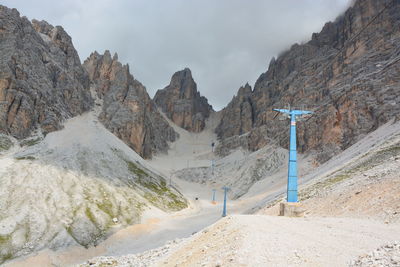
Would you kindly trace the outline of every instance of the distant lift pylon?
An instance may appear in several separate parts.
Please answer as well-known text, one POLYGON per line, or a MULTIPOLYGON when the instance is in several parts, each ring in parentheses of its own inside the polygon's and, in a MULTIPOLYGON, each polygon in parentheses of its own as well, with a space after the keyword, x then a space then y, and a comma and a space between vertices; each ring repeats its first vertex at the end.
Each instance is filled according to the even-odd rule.
POLYGON ((274 109, 274 111, 290 115, 290 134, 289 157, 288 173, 287 188, 287 202, 298 202, 298 193, 297 160, 297 155, 296 132, 296 117, 314 113, 312 111, 300 110, 278 109, 274 109))

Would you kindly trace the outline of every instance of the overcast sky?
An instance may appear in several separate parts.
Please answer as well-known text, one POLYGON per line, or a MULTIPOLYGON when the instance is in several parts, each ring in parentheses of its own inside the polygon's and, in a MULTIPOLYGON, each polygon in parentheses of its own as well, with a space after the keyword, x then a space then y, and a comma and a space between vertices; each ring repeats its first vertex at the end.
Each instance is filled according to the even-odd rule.
POLYGON ((170 78, 175 71, 189 67, 201 93, 207 97, 216 110, 223 108, 232 98, 240 86, 248 82, 253 86, 260 74, 266 71, 272 57, 287 49, 295 42, 301 43, 309 40, 312 33, 320 31, 325 22, 333 20, 348 7, 350 0, 85 0, 37 0, 33 1, 21 0, 2 0, 0 3, 9 7, 14 7, 30 19, 43 19, 54 25, 61 25, 71 35, 82 62, 95 50, 102 53, 107 49, 112 53, 117 52, 122 63, 129 63, 133 76, 145 85, 151 97, 160 89, 169 84, 170 78))

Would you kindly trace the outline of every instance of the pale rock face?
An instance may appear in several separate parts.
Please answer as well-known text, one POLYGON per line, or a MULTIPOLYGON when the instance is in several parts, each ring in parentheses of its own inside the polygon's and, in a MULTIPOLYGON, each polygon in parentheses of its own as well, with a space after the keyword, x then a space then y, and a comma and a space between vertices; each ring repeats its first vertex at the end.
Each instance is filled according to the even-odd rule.
POLYGON ((187 68, 177 72, 172 76, 170 84, 163 89, 157 91, 156 95, 154 97, 154 101, 159 108, 177 125, 191 132, 201 132, 205 126, 205 121, 213 110, 211 105, 209 105, 207 99, 201 95, 197 90, 197 86, 192 77, 191 70, 187 68))
POLYGON ((140 223, 144 211, 155 207, 164 211, 176 211, 187 207, 186 200, 178 191, 167 185, 167 181, 153 170, 141 157, 105 128, 97 119, 100 108, 96 106, 95 110, 65 121, 63 130, 50 133, 37 144, 22 147, 11 144, 9 151, 3 151, 0 160, 0 265, 7 260, 47 248, 55 250, 72 245, 95 246, 120 227, 140 223))
POLYGON ((178 136, 158 111, 153 102, 148 95, 145 87, 130 74, 128 65, 122 65, 118 60, 117 53, 112 58, 109 51, 105 51, 104 55, 100 55, 96 52, 92 53, 83 65, 89 74, 91 83, 99 97, 103 99, 103 107, 99 119, 105 126, 109 130, 122 140, 144 158, 150 158, 155 153, 161 151, 166 152, 168 148, 168 142, 174 141, 178 136))
POLYGON ((12 135, 17 138, 24 138, 30 135, 33 130, 40 127, 45 133, 60 129, 62 120, 78 115, 91 108, 93 102, 89 92, 89 81, 86 73, 82 67, 77 53, 73 46, 70 36, 59 26, 54 27, 46 22, 33 20, 32 24, 26 17, 21 17, 16 9, 11 9, 0 5, 0 131, 12 135))
MULTIPOLYGON (((311 41, 302 45, 295 44, 290 49, 271 61, 268 70, 259 77, 252 92, 240 90, 238 94, 223 112, 222 120, 216 131, 219 137, 223 139, 248 132, 252 133, 260 127, 265 126, 264 134, 284 147, 288 147, 288 121, 273 120, 275 113, 272 108, 285 108, 289 104, 295 108, 313 108, 317 112, 309 121, 298 123, 298 149, 302 152, 313 151, 317 152, 319 161, 323 162, 354 143, 360 138, 393 118, 400 117, 400 63, 399 59, 400 39, 400 5, 398 1, 382 0, 378 1, 372 0, 363 1, 359 0, 340 17, 336 21, 327 23, 320 33, 313 33, 311 41), (350 39, 362 30, 372 18, 382 10, 386 4, 390 5, 355 39, 350 39), (251 119, 251 130, 248 124, 243 124, 244 118, 251 119)), ((265 139, 256 134, 248 149, 255 150, 265 143, 265 139)))

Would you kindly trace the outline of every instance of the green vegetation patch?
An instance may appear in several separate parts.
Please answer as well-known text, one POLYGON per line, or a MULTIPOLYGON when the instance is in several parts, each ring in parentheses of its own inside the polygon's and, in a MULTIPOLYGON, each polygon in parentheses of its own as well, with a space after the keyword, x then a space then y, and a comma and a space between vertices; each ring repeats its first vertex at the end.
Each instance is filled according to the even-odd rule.
POLYGON ((74 234, 73 230, 71 226, 69 226, 65 228, 69 235, 80 245, 86 248, 86 250, 89 246, 89 243, 84 243, 79 240, 74 234))
POLYGON ((89 207, 86 207, 85 212, 85 214, 92 223, 97 226, 97 222, 95 217, 93 213, 92 212, 89 207))
POLYGON ((6 251, 7 245, 8 247, 11 241, 11 234, 8 235, 0 235, 0 264, 4 263, 4 262, 13 258, 14 257, 12 253, 10 251, 6 251))
POLYGON ((8 252, 4 254, 0 254, 0 264, 4 263, 5 261, 13 259, 14 255, 10 252, 8 252))
POLYGON ((160 208, 166 208, 175 211, 180 210, 187 207, 187 203, 180 197, 173 192, 166 185, 166 181, 162 180, 160 185, 153 182, 142 182, 141 184, 153 193, 147 192, 145 193, 144 197, 150 202, 154 205, 160 208))
POLYGON ((36 158, 32 156, 19 156, 21 157, 17 157, 14 159, 19 160, 36 160, 36 158))
POLYGON ((165 181, 163 186, 163 184, 159 185, 153 182, 149 181, 150 182, 142 181, 141 180, 140 184, 150 190, 154 192, 159 195, 164 195, 170 191, 168 187, 166 187, 165 181))
POLYGON ((392 146, 388 147, 387 147, 383 149, 378 152, 378 156, 380 154, 389 154, 391 156, 396 156, 400 154, 400 145, 399 143, 392 146))
POLYGON ((8 137, 4 136, 0 136, 0 152, 2 151, 6 151, 10 149, 11 148, 13 144, 11 140, 8 137))
POLYGON ((106 199, 102 199, 102 201, 96 203, 97 207, 105 213, 112 218, 115 217, 114 215, 112 202, 110 200, 106 199))
POLYGON ((0 246, 3 246, 8 243, 11 239, 11 235, 0 235, 0 246))
POLYGON ((172 199, 172 201, 168 201, 167 203, 167 207, 171 210, 176 211, 186 208, 187 208, 187 203, 183 201, 174 194, 171 192, 170 196, 172 199))
POLYGON ((151 203, 156 206, 160 205, 159 204, 159 201, 157 197, 154 195, 148 192, 147 191, 144 195, 144 198, 148 200, 151 203))
POLYGON ((149 180, 153 178, 150 174, 141 168, 135 163, 127 160, 124 161, 127 163, 128 170, 137 177, 137 183, 148 190, 148 192, 145 192, 144 197, 146 199, 155 206, 156 206, 162 209, 166 209, 175 211, 180 210, 187 207, 187 203, 180 197, 170 190, 164 178, 160 177, 160 184, 149 180))
POLYGON ((144 178, 149 177, 149 174, 142 169, 140 168, 134 163, 130 161, 125 160, 126 164, 127 162, 128 169, 130 172, 138 177, 139 181, 144 178))
POLYGON ((97 207, 105 213, 111 218, 116 217, 116 215, 113 209, 113 204, 108 195, 109 195, 106 190, 102 185, 99 185, 98 188, 99 192, 102 197, 100 201, 96 201, 96 203, 97 207))
POLYGON ((83 238, 76 233, 74 233, 74 231, 73 226, 69 226, 65 228, 69 235, 80 245, 86 248, 87 250, 90 246, 94 245, 95 247, 101 239, 102 240, 106 234, 105 232, 100 230, 96 227, 97 229, 97 231, 93 232, 90 233, 88 238, 86 239, 81 239, 83 238))
POLYGON ((38 138, 25 140, 21 141, 20 144, 22 146, 32 146, 37 144, 43 139, 39 137, 38 138))

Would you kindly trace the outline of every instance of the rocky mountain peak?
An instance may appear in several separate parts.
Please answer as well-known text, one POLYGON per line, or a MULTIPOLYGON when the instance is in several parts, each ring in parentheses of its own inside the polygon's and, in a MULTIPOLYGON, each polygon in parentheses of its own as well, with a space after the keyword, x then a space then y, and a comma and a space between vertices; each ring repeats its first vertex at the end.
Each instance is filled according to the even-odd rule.
POLYGON ((65 31, 62 26, 53 26, 48 23, 44 20, 40 21, 33 19, 32 24, 33 28, 39 33, 44 40, 49 41, 56 45, 60 50, 64 52, 67 57, 69 64, 73 64, 80 65, 81 63, 78 54, 73 45, 71 37, 65 31))
POLYGON ((44 21, 33 20, 32 24, 26 17, 20 17, 18 11, 0 5, 0 103, 0 131, 12 135, 17 138, 24 138, 29 136, 35 128, 41 128, 45 133, 60 129, 63 120, 81 113, 90 109, 93 103, 89 91, 89 79, 81 64, 77 53, 72 44, 71 37, 59 26, 53 26, 44 21))
POLYGON ((169 90, 179 90, 179 98, 182 99, 190 99, 194 97, 197 92, 197 86, 192 76, 191 70, 189 68, 185 68, 184 70, 174 73, 171 79, 171 81, 169 86, 169 90))
POLYGON ((186 69, 174 73, 168 86, 163 89, 158 90, 154 97, 154 101, 159 108, 177 125, 191 132, 199 132, 203 130, 205 126, 205 121, 213 110, 211 105, 208 104, 208 100, 197 91, 197 85, 194 80, 191 72, 189 68, 184 68, 186 69))
MULTIPOLYGON (((118 61, 118 55, 116 51, 113 56, 113 61, 118 61)), ((126 64, 128 68, 130 67, 128 66, 130 65, 126 64)))
POLYGON ((248 135, 242 137, 247 140, 234 143, 254 151, 271 139, 284 147, 288 147, 288 139, 286 135, 288 128, 287 121, 273 120, 275 112, 271 109, 285 107, 289 104, 296 108, 313 108, 317 113, 306 123, 298 123, 298 147, 301 152, 315 151, 319 162, 323 162, 353 144, 362 136, 374 130, 381 125, 400 115, 399 95, 400 79, 399 49, 400 39, 400 2, 388 0, 359 0, 342 15, 332 22, 326 23, 320 33, 314 33, 310 41, 304 44, 295 44, 288 50, 281 53, 276 59, 272 59, 266 72, 260 75, 251 94, 245 97, 241 96, 244 88, 238 94, 224 110, 217 132, 220 139, 235 138, 247 131, 248 135), (243 127, 243 116, 252 122, 252 127, 243 127), (247 106, 244 110, 252 111, 252 116, 242 110, 247 106))
POLYGON ((246 85, 239 88, 237 95, 233 97, 233 98, 226 108, 223 109, 222 114, 222 119, 216 129, 216 132, 221 139, 225 139, 237 135, 241 135, 251 130, 253 126, 253 103, 251 98, 252 96, 252 88, 247 82, 246 85))
POLYGON ((155 105, 148 95, 145 87, 130 74, 128 65, 122 65, 118 60, 118 56, 116 52, 112 58, 110 51, 106 50, 102 56, 96 50, 85 60, 83 65, 89 75, 92 87, 99 98, 103 99, 103 104, 99 119, 105 126, 109 130, 122 140, 140 155, 145 158, 151 158, 153 154, 159 151, 166 151, 168 148, 168 142, 174 141, 178 136, 158 111, 155 105))
POLYGON ((237 95, 239 96, 243 96, 250 95, 252 93, 252 89, 250 85, 247 82, 245 85, 239 88, 237 95))

